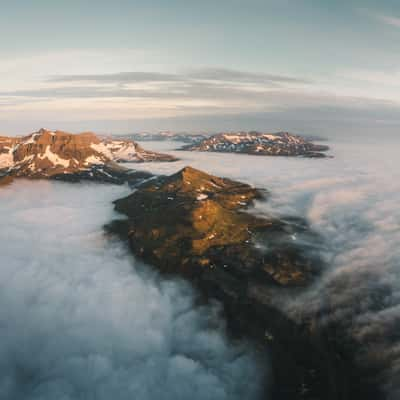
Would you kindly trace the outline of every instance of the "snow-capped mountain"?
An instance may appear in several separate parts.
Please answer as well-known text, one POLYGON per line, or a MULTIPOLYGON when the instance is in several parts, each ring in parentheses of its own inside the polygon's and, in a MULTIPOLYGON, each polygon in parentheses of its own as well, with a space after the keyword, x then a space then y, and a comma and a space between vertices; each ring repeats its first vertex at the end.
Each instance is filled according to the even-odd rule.
POLYGON ((119 140, 101 139, 92 133, 73 134, 60 131, 52 131, 44 129, 23 137, 0 137, 0 170, 7 175, 38 178, 43 177, 49 177, 59 174, 69 174, 87 170, 94 166, 102 166, 112 162, 175 161, 174 157, 145 150, 132 140, 119 140))
POLYGON ((248 132, 240 132, 236 133, 221 133, 207 138, 196 144, 184 146, 182 150, 201 151, 226 152, 233 152, 260 155, 287 156, 324 157, 325 155, 321 152, 329 149, 328 146, 314 144, 300 136, 291 134, 286 132, 270 133, 248 132))

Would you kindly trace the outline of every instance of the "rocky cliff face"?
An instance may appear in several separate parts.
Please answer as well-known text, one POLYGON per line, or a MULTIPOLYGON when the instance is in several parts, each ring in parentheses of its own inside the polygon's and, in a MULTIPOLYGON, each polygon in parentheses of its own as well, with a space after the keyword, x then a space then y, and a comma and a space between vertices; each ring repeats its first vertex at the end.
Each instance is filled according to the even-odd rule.
POLYGON ((316 145, 305 139, 297 135, 293 135, 286 132, 281 132, 272 134, 268 133, 250 132, 240 132, 238 133, 223 133, 212 136, 203 140, 199 143, 186 146, 182 148, 183 150, 198 151, 230 152, 260 155, 283 156, 325 157, 324 151, 328 150, 329 146, 316 145))
POLYGON ((115 140, 101 139, 92 133, 72 134, 60 131, 51 131, 43 129, 24 137, 13 138, 7 137, 0 137, 0 170, 9 175, 18 177, 41 178, 47 178, 64 174, 73 174, 107 165, 112 162, 134 162, 157 161, 175 161, 174 157, 144 150, 135 142, 128 140, 115 140))

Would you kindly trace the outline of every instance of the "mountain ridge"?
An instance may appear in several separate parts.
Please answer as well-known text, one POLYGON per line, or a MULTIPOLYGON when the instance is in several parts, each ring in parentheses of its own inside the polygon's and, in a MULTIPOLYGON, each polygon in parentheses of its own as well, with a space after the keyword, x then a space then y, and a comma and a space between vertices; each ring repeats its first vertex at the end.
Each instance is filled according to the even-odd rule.
POLYGON ((0 170, 2 174, 15 177, 38 178, 49 178, 64 174, 69 175, 118 163, 130 162, 137 163, 155 161, 176 161, 175 157, 146 150, 132 140, 116 140, 100 138, 92 132, 86 132, 74 134, 58 130, 54 131, 43 129, 25 136, 15 137, 0 136, 0 170))
POLYGON ((300 400, 381 399, 381 394, 368 368, 358 363, 355 350, 348 348, 349 339, 339 326, 327 327, 319 322, 317 315, 300 318, 288 317, 281 302, 292 300, 308 291, 327 267, 320 253, 324 240, 302 217, 287 216, 275 217, 271 215, 246 212, 254 203, 267 197, 263 191, 244 183, 212 175, 191 167, 186 167, 171 175, 155 177, 140 185, 128 196, 114 201, 116 211, 124 215, 105 226, 106 231, 117 235, 128 243, 133 253, 164 274, 181 276, 190 281, 207 300, 218 299, 223 304, 223 313, 230 333, 237 337, 252 340, 262 356, 266 351, 271 363, 266 391, 264 399, 300 400))
POLYGON ((249 132, 239 132, 219 133, 204 139, 197 143, 194 143, 183 146, 180 150, 211 152, 223 152, 270 156, 301 156, 311 158, 322 158, 327 156, 323 152, 329 150, 328 146, 315 144, 299 135, 294 135, 287 132, 265 133, 251 131, 249 132))

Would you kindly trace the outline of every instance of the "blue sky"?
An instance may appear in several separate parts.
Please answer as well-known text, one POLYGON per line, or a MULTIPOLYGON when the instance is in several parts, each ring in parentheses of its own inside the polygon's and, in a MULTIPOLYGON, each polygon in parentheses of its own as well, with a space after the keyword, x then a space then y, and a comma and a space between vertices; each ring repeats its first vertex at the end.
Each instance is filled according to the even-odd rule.
POLYGON ((75 1, 42 0, 28 1, 17 0, 1 4, 0 24, 0 132, 23 133, 43 125, 53 128, 125 132, 143 130, 173 129, 182 130, 261 129, 320 130, 329 123, 354 125, 362 127, 380 126, 389 131, 399 128, 400 94, 400 2, 391 0, 377 1, 278 0, 162 1, 75 1))

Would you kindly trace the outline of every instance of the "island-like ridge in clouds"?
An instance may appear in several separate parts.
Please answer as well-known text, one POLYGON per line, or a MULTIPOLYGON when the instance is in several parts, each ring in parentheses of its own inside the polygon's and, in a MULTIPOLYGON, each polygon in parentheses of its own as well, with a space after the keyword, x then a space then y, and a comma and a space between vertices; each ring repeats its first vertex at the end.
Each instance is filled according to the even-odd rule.
POLYGON ((186 167, 172 175, 156 177, 136 187, 131 195, 115 201, 116 210, 126 216, 108 223, 106 230, 117 234, 128 243, 134 254, 164 273, 182 276, 189 280, 208 298, 216 298, 222 302, 226 319, 232 333, 256 341, 260 354, 267 351, 271 362, 268 387, 263 398, 275 398, 283 400, 313 400, 320 398, 332 400, 360 398, 375 400, 383 398, 379 389, 363 365, 357 364, 355 354, 359 348, 346 349, 348 338, 346 331, 335 327, 328 329, 318 324, 316 317, 298 321, 287 317, 276 302, 284 298, 295 299, 308 291, 327 267, 320 252, 324 245, 321 237, 301 218, 287 215, 277 218, 270 215, 256 215, 245 210, 256 200, 265 198, 265 193, 247 184, 212 175, 190 167, 186 167))
POLYGON ((221 299, 227 307, 227 314, 230 325, 234 319, 235 329, 246 332, 253 331, 262 342, 270 343, 273 362, 276 394, 283 399, 285 388, 290 390, 285 395, 313 399, 317 394, 325 393, 328 384, 329 398, 381 398, 371 376, 380 372, 353 362, 359 348, 353 341, 349 347, 349 336, 345 329, 337 325, 318 326, 317 318, 302 320, 287 318, 276 309, 275 299, 299 294, 310 287, 312 274, 298 256, 297 245, 303 247, 305 234, 317 239, 300 219, 255 218, 240 211, 262 195, 259 191, 247 185, 223 179, 187 167, 173 175, 155 178, 139 187, 131 196, 116 202, 117 210, 127 214, 128 219, 112 224, 130 243, 134 253, 167 272, 176 272, 189 277, 213 297, 221 299), (266 228, 272 235, 268 237, 259 237, 259 228, 266 228), (257 247, 262 254, 261 264, 254 263, 253 253, 257 259, 257 247), (272 265, 267 261, 275 254, 280 256, 272 265), (262 241, 266 238, 268 248, 258 247, 262 241), (291 381, 288 385, 287 371, 290 365, 291 381), (286 359, 285 354, 292 354, 295 360, 286 359), (256 278, 256 288, 251 281, 252 277, 256 278), (242 301, 248 292, 250 296, 247 301, 242 301), (292 253, 294 259, 284 258, 292 253), (239 257, 242 261, 236 266, 239 257))
POLYGON ((200 151, 223 152, 241 153, 259 155, 282 156, 325 157, 327 156, 322 152, 326 151, 330 148, 325 145, 317 145, 302 137, 285 132, 271 133, 249 132, 239 132, 237 133, 221 133, 204 139, 198 143, 190 144, 183 147, 182 150, 200 151))

